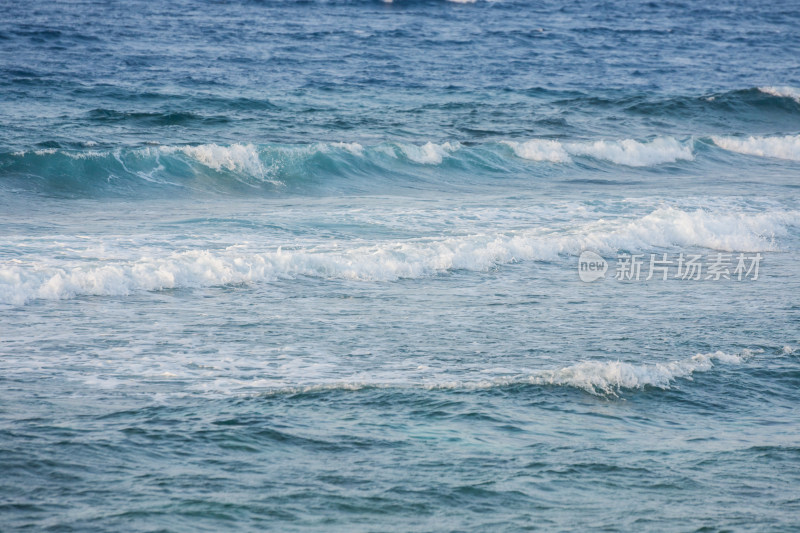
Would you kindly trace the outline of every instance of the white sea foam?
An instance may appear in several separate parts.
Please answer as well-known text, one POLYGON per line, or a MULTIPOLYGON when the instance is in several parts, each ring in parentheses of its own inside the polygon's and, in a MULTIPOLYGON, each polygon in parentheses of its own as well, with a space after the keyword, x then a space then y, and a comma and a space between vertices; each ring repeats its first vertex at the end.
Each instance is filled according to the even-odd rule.
POLYGON ((407 158, 417 163, 424 164, 438 164, 442 163, 443 159, 461 148, 460 143, 456 142, 454 143, 446 142, 442 144, 437 144, 429 142, 421 146, 411 144, 398 144, 398 146, 407 158))
MULTIPOLYGON (((55 148, 44 148, 46 149, 25 150, 12 152, 12 155, 18 157, 23 157, 29 154, 33 154, 37 156, 44 156, 57 154, 72 158, 73 159, 88 159, 105 157, 114 154, 114 152, 93 150, 85 151, 60 150, 55 148)), ((83 145, 88 147, 97 145, 95 144, 97 143, 87 142, 83 145)))
POLYGON ((227 380, 218 390, 229 393, 235 391, 240 393, 252 388, 271 388, 267 394, 279 394, 333 390, 346 390, 355 391, 370 388, 382 388, 440 390, 465 390, 486 389, 524 385, 567 387, 580 389, 595 395, 616 396, 624 390, 639 390, 647 388, 669 389, 680 379, 692 381, 694 374, 710 371, 718 364, 737 365, 744 363, 753 356, 753 352, 746 349, 739 354, 733 354, 717 351, 663 363, 639 364, 617 361, 585 361, 561 368, 537 370, 532 372, 486 379, 441 380, 436 376, 432 379, 422 378, 416 381, 400 378, 389 381, 374 380, 367 378, 312 384, 301 386, 269 386, 275 384, 264 380, 241 381, 234 384, 227 380))
POLYGON ((31 151, 27 151, 25 150, 12 152, 12 156, 23 157, 28 153, 32 153, 39 156, 48 155, 54 154, 58 152, 58 150, 54 148, 47 148, 43 149, 38 149, 31 151))
MULTIPOLYGON (((43 149, 32 152, 13 152, 14 156, 23 156, 30 153, 41 156, 57 153, 75 159, 89 159, 113 156, 120 160, 127 160, 131 154, 145 159, 178 154, 216 171, 227 171, 268 181, 274 181, 272 161, 276 158, 308 157, 318 152, 329 152, 333 149, 346 151, 358 157, 365 157, 378 152, 394 158, 402 157, 414 163, 428 165, 438 165, 462 149, 462 145, 455 141, 438 144, 430 142, 421 145, 409 143, 385 143, 366 147, 356 142, 317 143, 304 145, 274 145, 260 146, 248 143, 236 143, 229 145, 210 144, 178 146, 163 145, 141 148, 128 152, 117 149, 113 151, 89 150, 76 151, 72 150, 43 149)), ((569 163, 576 156, 590 157, 623 165, 641 167, 694 159, 690 143, 682 143, 671 137, 659 137, 647 142, 640 142, 632 139, 571 142, 543 139, 534 139, 523 142, 502 140, 502 144, 509 146, 517 157, 540 162, 569 163)))
POLYGON ((617 361, 608 362, 588 361, 556 370, 536 372, 525 378, 521 378, 516 382, 543 385, 568 386, 579 388, 593 393, 614 394, 622 389, 641 389, 649 386, 668 390, 676 379, 690 379, 694 373, 707 371, 714 367, 714 361, 729 364, 739 364, 752 355, 750 351, 745 350, 741 355, 728 354, 721 351, 705 354, 698 354, 690 358, 664 363, 641 365, 617 361))
POLYGON ((535 139, 520 143, 513 141, 503 141, 503 143, 511 147, 517 156, 526 159, 536 161, 547 161, 556 163, 569 162, 571 158, 561 143, 555 140, 535 139))
POLYGON ((266 281, 303 276, 370 281, 391 281, 404 278, 418 278, 455 270, 484 271, 496 265, 525 260, 554 260, 565 254, 576 255, 585 248, 608 254, 620 249, 643 250, 674 245, 695 246, 727 251, 765 251, 778 249, 773 237, 786 235, 789 227, 800 225, 800 212, 792 211, 761 213, 714 213, 700 210, 688 211, 665 206, 643 217, 587 222, 578 227, 560 230, 544 229, 453 237, 431 240, 388 241, 367 246, 321 248, 313 247, 249 254, 236 247, 216 251, 194 250, 160 254, 153 252, 136 260, 115 259, 103 261, 90 256, 83 262, 63 263, 56 259, 33 261, 10 260, 0 263, 0 303, 20 305, 35 299, 61 299, 84 295, 124 295, 137 291, 148 291, 182 287, 202 287, 266 281))
POLYGON ((267 175, 267 171, 260 158, 257 147, 252 144, 241 144, 237 143, 229 146, 223 146, 215 144, 209 144, 193 146, 171 147, 161 147, 161 151, 168 153, 179 151, 208 167, 217 171, 225 170, 245 173, 252 176, 264 179, 267 175))
POLYGON ((589 143, 572 143, 567 146, 568 152, 574 155, 585 155, 629 166, 651 166, 683 160, 693 160, 694 158, 691 148, 683 145, 675 139, 670 137, 661 137, 645 143, 629 139, 618 141, 597 141, 589 143))
POLYGON ((759 87, 759 91, 773 96, 787 98, 791 98, 800 104, 800 89, 795 88, 787 86, 767 86, 763 87, 759 87))
POLYGON ((512 147, 515 153, 519 157, 536 161, 547 161, 557 163, 569 162, 571 156, 587 156, 623 165, 636 167, 651 166, 683 160, 693 160, 694 156, 691 147, 683 144, 671 137, 658 137, 649 142, 641 142, 631 139, 608 141, 603 140, 595 141, 563 143, 553 140, 534 139, 523 143, 508 141, 503 142, 512 147))
POLYGON ((788 136, 766 137, 757 137, 753 136, 746 138, 713 136, 712 139, 716 145, 725 150, 743 154, 797 161, 800 161, 800 135, 786 135, 788 136))
POLYGON ((349 152, 354 155, 363 156, 364 152, 364 147, 360 144, 356 142, 349 143, 345 142, 336 142, 329 145, 338 149, 342 149, 349 152))

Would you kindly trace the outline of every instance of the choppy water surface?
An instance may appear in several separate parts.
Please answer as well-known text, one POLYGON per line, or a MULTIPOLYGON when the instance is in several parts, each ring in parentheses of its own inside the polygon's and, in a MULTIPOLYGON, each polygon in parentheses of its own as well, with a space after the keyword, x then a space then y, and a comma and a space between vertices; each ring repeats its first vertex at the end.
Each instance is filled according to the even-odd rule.
POLYGON ((800 527, 800 301, 800 11, 793 1, 761 4, 491 2, 231 1, 18 3, 0 0, 0 470, 3 528, 39 530, 499 531, 588 529, 676 531, 757 530, 792 531, 800 527), (680 255, 729 260, 728 279, 680 279, 676 264, 680 255), (592 250, 609 262, 605 279, 585 284, 578 277, 578 255, 592 250), (642 257, 641 279, 614 279, 625 258, 642 257), (649 274, 650 254, 673 261, 666 280, 649 274), (738 259, 760 257, 758 276, 735 274, 738 259))

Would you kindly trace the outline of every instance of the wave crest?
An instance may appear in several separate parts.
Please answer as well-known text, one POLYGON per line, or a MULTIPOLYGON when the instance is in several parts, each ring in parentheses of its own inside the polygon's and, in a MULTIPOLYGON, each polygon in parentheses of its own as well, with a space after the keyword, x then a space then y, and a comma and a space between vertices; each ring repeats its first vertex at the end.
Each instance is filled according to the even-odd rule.
POLYGON ((207 144, 195 146, 173 147, 165 146, 158 148, 161 153, 169 154, 177 152, 181 152, 191 158, 210 168, 218 171, 223 170, 242 172, 258 178, 265 179, 267 175, 266 169, 260 158, 257 147, 252 144, 241 144, 237 143, 229 146, 222 146, 215 144, 207 144))
POLYGON ((726 353, 719 351, 713 353, 699 354, 687 359, 650 365, 638 365, 617 361, 606 362, 588 361, 557 370, 541 371, 519 380, 518 382, 539 385, 569 386, 582 389, 594 394, 615 395, 623 389, 641 389, 649 387, 668 389, 676 379, 690 379, 694 373, 707 371, 714 367, 714 361, 729 364, 740 364, 753 353, 747 349, 739 355, 726 353))
POLYGON ((546 161, 556 163, 565 163, 571 161, 570 155, 575 156, 586 156, 622 165, 637 167, 652 166, 667 163, 672 163, 682 160, 694 160, 694 155, 690 146, 685 146, 672 137, 660 137, 648 142, 641 142, 631 139, 611 141, 602 140, 590 142, 583 142, 563 143, 553 140, 536 139, 521 143, 510 141, 503 142, 512 148, 517 156, 526 159, 537 161, 546 161))
POLYGON ((800 103, 800 89, 787 86, 767 86, 765 87, 759 87, 758 90, 763 93, 780 98, 789 98, 794 100, 798 103, 800 103))
POLYGON ((409 159, 414 162, 422 164, 432 164, 437 165, 442 163, 444 158, 461 148, 460 143, 456 142, 454 143, 446 142, 442 144, 437 144, 429 142, 421 146, 411 144, 397 144, 404 155, 409 159))
POLYGON ((752 136, 747 138, 712 136, 713 142, 719 147, 725 150, 742 154, 782 159, 796 161, 800 161, 800 135, 789 135, 781 137, 760 137, 752 136))
POLYGON ((516 155, 521 158, 534 161, 543 161, 557 163, 563 163, 570 162, 571 158, 561 143, 554 140, 534 139, 522 143, 514 141, 503 141, 503 144, 511 147, 516 155))
POLYGON ((35 262, 8 261, 0 264, 0 303, 22 305, 34 299, 61 299, 84 295, 126 295, 136 291, 150 291, 184 287, 205 287, 296 278, 300 276, 367 281, 392 281, 405 278, 419 278, 457 270, 484 271, 497 265, 529 260, 556 260, 559 256, 578 255, 585 248, 608 254, 623 250, 643 250, 674 245, 703 247, 716 250, 750 252, 775 250, 774 235, 786 235, 788 226, 800 225, 800 211, 743 214, 713 213, 706 211, 685 211, 672 207, 658 209, 641 218, 590 222, 578 228, 559 230, 533 228, 516 232, 463 236, 432 240, 391 241, 373 245, 344 248, 281 250, 264 253, 244 253, 237 247, 217 251, 199 250, 182 251, 159 257, 149 256, 134 260, 97 261, 88 257, 85 264, 62 264, 55 260, 35 262))
MULTIPOLYGON (((754 351, 746 349, 738 354, 731 354, 720 351, 709 353, 700 353, 688 358, 663 363, 647 364, 636 364, 618 361, 585 361, 562 368, 540 370, 518 375, 476 380, 440 381, 435 380, 405 381, 341 381, 297 386, 272 388, 267 394, 292 394, 331 391, 355 391, 378 388, 383 389, 464 390, 481 390, 529 385, 576 388, 597 396, 618 397, 624 390, 641 390, 652 388, 669 391, 679 379, 692 381, 695 374, 709 371, 719 364, 734 365, 743 364, 754 356, 754 351)), ((249 388, 262 386, 264 382, 257 380, 253 382, 239 382, 238 392, 243 392, 242 387, 249 388)), ((230 384, 226 384, 225 391, 230 392, 230 384)))

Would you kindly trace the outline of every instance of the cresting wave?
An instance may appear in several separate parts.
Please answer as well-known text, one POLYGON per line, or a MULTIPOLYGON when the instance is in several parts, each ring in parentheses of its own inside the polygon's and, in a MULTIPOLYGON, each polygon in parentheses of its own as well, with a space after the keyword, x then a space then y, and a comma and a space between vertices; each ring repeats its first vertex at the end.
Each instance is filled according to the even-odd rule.
MULTIPOLYGON (((582 171, 595 164, 642 168, 695 161, 695 140, 657 137, 646 142, 632 139, 571 142, 547 139, 464 145, 458 142, 416 144, 397 142, 365 146, 356 142, 336 142, 294 145, 236 143, 229 145, 208 144, 179 146, 148 146, 137 148, 104 150, 90 147, 80 150, 49 148, 0 154, 0 187, 25 188, 81 195, 168 188, 201 191, 236 192, 304 190, 314 184, 328 183, 336 177, 349 177, 356 188, 368 188, 381 181, 397 186, 418 180, 436 180, 442 175, 425 172, 428 168, 465 173, 471 179, 494 173, 503 176, 528 171, 533 164, 546 171, 548 167, 575 164, 581 159, 582 171)), ((727 152, 800 161, 800 134, 771 137, 748 137, 712 136, 713 145, 727 152)))
POLYGON ((721 148, 733 152, 749 155, 782 159, 796 161, 800 161, 800 135, 789 135, 785 136, 761 137, 751 136, 747 138, 729 137, 720 137, 716 136, 712 138, 715 144, 721 148))
POLYGON ((794 100, 798 103, 800 103, 800 89, 787 86, 767 86, 765 87, 759 87, 759 91, 769 95, 781 98, 789 98, 794 100))
POLYGON ((538 228, 515 232, 387 242, 367 246, 361 245, 329 248, 311 247, 260 253, 245 253, 238 246, 218 251, 192 250, 144 256, 136 260, 98 261, 89 256, 84 263, 61 263, 52 259, 33 261, 10 260, 0 263, 0 303, 22 305, 37 299, 63 299, 86 295, 126 295, 132 292, 264 282, 305 277, 381 282, 438 275, 457 270, 484 271, 494 266, 521 261, 551 261, 589 249, 608 254, 623 250, 648 250, 655 247, 684 246, 702 247, 715 250, 747 252, 778 250, 774 237, 786 235, 790 228, 800 225, 800 211, 757 213, 716 213, 702 210, 688 211, 665 206, 643 217, 587 222, 578 227, 538 228))
MULTIPOLYGON (((333 142, 302 145, 256 145, 249 143, 236 143, 229 145, 210 144, 179 146, 156 146, 140 148, 107 150, 67 150, 48 148, 17 152, 5 155, 5 166, 13 167, 13 163, 52 155, 73 160, 115 160, 126 168, 126 164, 139 160, 161 164, 165 156, 181 156, 185 162, 197 163, 216 171, 233 171, 264 179, 272 178, 270 170, 278 170, 275 166, 325 155, 332 157, 347 155, 370 159, 388 158, 424 165, 438 165, 464 148, 460 142, 446 142, 439 144, 428 142, 420 145, 400 142, 380 144, 366 147, 358 143, 333 142)), ((503 146, 510 146, 517 157, 534 161, 557 163, 570 163, 572 157, 586 157, 621 165, 645 167, 694 158, 691 141, 681 142, 671 137, 658 137, 650 141, 637 141, 633 139, 563 142, 554 140, 534 139, 522 142, 514 141, 503 141, 498 144, 475 145, 470 150, 482 150, 504 154, 503 146)))
POLYGON ((691 147, 683 144, 671 137, 660 137, 648 142, 641 142, 631 139, 616 141, 605 141, 561 143, 555 140, 531 140, 523 143, 510 141, 505 142, 514 152, 519 157, 535 161, 546 161, 556 163, 566 163, 571 161, 571 156, 585 156, 622 165, 638 167, 653 166, 666 163, 673 163, 680 160, 693 160, 694 156, 691 147))
POLYGON ((506 141, 465 146, 458 142, 422 143, 393 142, 367 146, 357 143, 332 142, 297 145, 234 143, 229 145, 209 144, 177 146, 147 146, 135 148, 100 149, 87 143, 83 149, 47 148, 0 154, 0 186, 78 194, 170 188, 190 190, 230 192, 260 189, 283 191, 344 176, 360 180, 368 175, 372 184, 377 179, 396 184, 426 176, 425 169, 434 166, 454 171, 465 171, 472 177, 495 173, 505 175, 530 168, 531 161, 545 165, 566 165, 584 157, 584 164, 610 164, 634 167, 651 167, 695 159, 692 140, 680 141, 671 137, 659 137, 649 141, 638 141, 633 139, 566 142, 551 140, 506 141))
MULTIPOLYGON (((700 353, 690 357, 663 363, 647 364, 636 364, 618 361, 585 361, 561 368, 540 370, 524 374, 486 379, 451 381, 430 381, 423 378, 419 381, 374 382, 364 381, 324 383, 302 386, 276 387, 266 393, 270 395, 308 393, 339 390, 354 391, 374 388, 440 390, 472 390, 502 388, 527 385, 576 388, 598 396, 617 397, 623 390, 639 390, 650 388, 669 390, 680 379, 691 381, 696 373, 708 372, 720 363, 730 365, 740 365, 752 358, 756 352, 746 349, 738 354, 730 354, 720 351, 709 353, 700 353)), ((229 382, 223 389, 227 392, 234 390, 241 393, 250 388, 260 388, 263 382, 256 380, 252 382, 240 381, 233 388, 229 382)))

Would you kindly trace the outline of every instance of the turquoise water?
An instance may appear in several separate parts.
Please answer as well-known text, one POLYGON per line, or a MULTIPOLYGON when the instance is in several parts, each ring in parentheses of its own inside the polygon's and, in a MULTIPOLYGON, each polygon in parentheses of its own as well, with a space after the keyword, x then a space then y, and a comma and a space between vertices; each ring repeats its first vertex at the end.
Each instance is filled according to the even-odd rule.
POLYGON ((800 527, 800 301, 800 121, 799 10, 793 1, 769 5, 661 3, 366 1, 210 1, 24 4, 0 2, 0 220, 0 510, 8 530, 101 531, 517 531, 522 530, 793 531, 800 527), (588 249, 608 263, 604 277, 582 282, 578 258, 588 249), (697 255, 703 264, 700 280, 680 275, 678 262, 697 255), (640 279, 617 279, 632 256, 642 260, 640 279), (666 279, 650 272, 650 258, 671 260, 666 279), (739 258, 751 266, 757 256, 759 269, 736 274, 739 258), (725 276, 714 280, 712 263, 725 259, 725 276))

